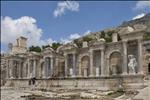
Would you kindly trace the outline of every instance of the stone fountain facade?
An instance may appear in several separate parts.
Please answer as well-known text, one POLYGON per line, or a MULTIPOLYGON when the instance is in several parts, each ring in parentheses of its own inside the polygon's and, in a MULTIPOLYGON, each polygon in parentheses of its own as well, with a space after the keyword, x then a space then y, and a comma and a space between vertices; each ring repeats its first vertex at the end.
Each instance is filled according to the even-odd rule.
POLYGON ((143 42, 144 28, 140 29, 141 26, 135 26, 136 30, 130 27, 126 27, 122 29, 117 33, 113 33, 112 38, 113 41, 110 43, 106 43, 104 39, 98 38, 97 37, 97 41, 93 41, 88 43, 87 42, 83 42, 82 48, 78 48, 77 44, 70 43, 61 46, 55 51, 49 47, 45 49, 40 53, 32 52, 28 52, 26 43, 27 39, 23 37, 17 38, 17 45, 13 46, 11 43, 10 47, 10 54, 1 57, 1 59, 5 60, 6 72, 5 78, 6 78, 5 86, 25 87, 29 87, 29 80, 36 77, 36 86, 40 88, 45 88, 47 89, 55 87, 70 88, 84 88, 88 89, 92 88, 105 90, 108 89, 115 89, 125 84, 132 83, 141 83, 144 77, 150 73, 148 69, 149 69, 150 53, 150 41, 143 42), (118 41, 118 34, 121 38, 121 41, 118 41))

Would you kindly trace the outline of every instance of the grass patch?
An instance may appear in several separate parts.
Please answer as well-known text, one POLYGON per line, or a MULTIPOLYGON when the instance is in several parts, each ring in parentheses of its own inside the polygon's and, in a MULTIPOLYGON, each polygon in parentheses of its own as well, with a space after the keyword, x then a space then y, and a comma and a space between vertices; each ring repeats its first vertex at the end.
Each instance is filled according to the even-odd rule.
POLYGON ((124 94, 126 92, 121 89, 119 89, 119 90, 108 93, 107 95, 114 98, 118 97, 124 94))

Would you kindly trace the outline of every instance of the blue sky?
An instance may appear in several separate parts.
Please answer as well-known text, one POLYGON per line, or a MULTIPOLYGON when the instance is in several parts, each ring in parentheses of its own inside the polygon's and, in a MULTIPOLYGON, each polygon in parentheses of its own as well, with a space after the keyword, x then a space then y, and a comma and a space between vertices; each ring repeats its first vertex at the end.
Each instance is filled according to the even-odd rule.
POLYGON ((3 2, 5 1, 1 2, 1 31, 2 29, 1 36, 2 40, 1 41, 1 47, 2 51, 6 51, 7 49, 7 43, 16 41, 15 40, 16 36, 20 36, 22 35, 28 37, 28 44, 29 46, 33 44, 36 45, 41 45, 46 44, 57 41, 62 42, 67 42, 75 38, 77 38, 81 36, 90 32, 94 32, 99 31, 106 28, 114 27, 119 25, 124 21, 132 20, 134 18, 133 17, 137 16, 137 18, 142 16, 146 13, 150 12, 150 1, 143 1, 145 2, 139 1, 140 2, 134 1, 105 1, 107 2, 101 1, 94 2, 90 1, 76 1, 72 2, 56 1, 38 1, 40 2, 34 1, 20 1, 22 2, 16 1, 8 1, 3 2))

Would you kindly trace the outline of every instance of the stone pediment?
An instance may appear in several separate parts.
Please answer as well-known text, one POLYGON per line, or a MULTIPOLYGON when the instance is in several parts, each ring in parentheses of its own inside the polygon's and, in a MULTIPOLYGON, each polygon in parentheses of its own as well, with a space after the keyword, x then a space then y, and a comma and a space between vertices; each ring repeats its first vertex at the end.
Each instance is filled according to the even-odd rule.
POLYGON ((129 26, 121 28, 119 32, 118 31, 119 35, 121 35, 132 34, 133 33, 142 31, 146 29, 146 26, 141 24, 135 24, 137 25, 133 25, 133 27, 129 26))
POLYGON ((96 41, 92 41, 90 42, 90 46, 99 45, 101 45, 105 43, 105 39, 101 38, 100 39, 96 41))
POLYGON ((118 33, 121 35, 124 35, 130 33, 134 31, 134 28, 129 26, 122 28, 121 29, 118 33))
POLYGON ((78 48, 76 44, 72 43, 69 43, 63 46, 63 50, 66 50, 78 48))
POLYGON ((54 50, 50 47, 48 47, 44 49, 42 53, 45 54, 53 54, 54 52, 54 50))
POLYGON ((27 56, 30 57, 39 56, 40 54, 36 52, 35 52, 31 51, 33 52, 28 52, 27 56))
POLYGON ((137 31, 141 31, 146 29, 147 27, 145 25, 139 24, 137 24, 133 26, 136 32, 137 31))

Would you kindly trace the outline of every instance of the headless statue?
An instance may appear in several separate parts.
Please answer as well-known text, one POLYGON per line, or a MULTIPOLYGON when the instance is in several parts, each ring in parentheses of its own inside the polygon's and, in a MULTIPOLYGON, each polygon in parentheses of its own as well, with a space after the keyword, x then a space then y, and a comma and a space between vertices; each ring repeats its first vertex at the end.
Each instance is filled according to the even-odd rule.
POLYGON ((128 55, 129 63, 128 62, 129 72, 131 74, 135 74, 135 67, 137 66, 137 62, 135 57, 133 56, 135 55, 128 55))

